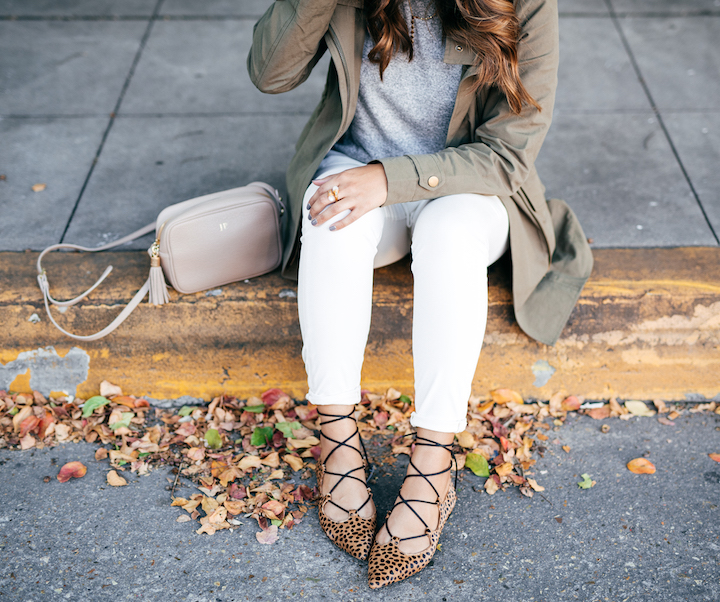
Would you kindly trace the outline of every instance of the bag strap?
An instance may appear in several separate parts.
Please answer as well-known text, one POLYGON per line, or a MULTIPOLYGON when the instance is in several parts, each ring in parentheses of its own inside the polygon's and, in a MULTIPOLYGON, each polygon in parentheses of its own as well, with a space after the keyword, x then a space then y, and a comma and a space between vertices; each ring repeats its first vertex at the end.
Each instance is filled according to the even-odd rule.
POLYGON ((64 334, 74 339, 82 341, 92 341, 102 338, 116 329, 132 312, 143 299, 150 289, 150 282, 149 278, 119 315, 106 328, 92 335, 75 335, 61 328, 54 319, 50 310, 50 304, 62 307, 68 307, 76 304, 87 296, 100 285, 113 269, 112 265, 108 266, 100 278, 87 290, 75 298, 65 301, 59 301, 50 296, 49 285, 46 272, 41 263, 43 258, 47 253, 61 249, 71 249, 90 252, 104 251, 124 244, 151 232, 155 229, 155 221, 134 232, 122 238, 107 244, 92 248, 66 243, 52 245, 43 250, 38 257, 37 262, 38 275, 37 279, 42 293, 47 314, 54 326, 64 334))

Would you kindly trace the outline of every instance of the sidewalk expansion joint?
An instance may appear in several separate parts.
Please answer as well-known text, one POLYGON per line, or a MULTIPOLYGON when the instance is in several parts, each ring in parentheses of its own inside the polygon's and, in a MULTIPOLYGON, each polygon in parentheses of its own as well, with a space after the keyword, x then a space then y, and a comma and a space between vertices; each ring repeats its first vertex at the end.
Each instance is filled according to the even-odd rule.
POLYGON ((144 33, 117 101, 101 140, 91 165, 66 224, 62 234, 58 243, 63 243, 68 230, 77 210, 100 156, 121 106, 123 100, 135 71, 151 33, 155 18, 159 12, 164 0, 157 0, 152 17, 148 22, 144 33))

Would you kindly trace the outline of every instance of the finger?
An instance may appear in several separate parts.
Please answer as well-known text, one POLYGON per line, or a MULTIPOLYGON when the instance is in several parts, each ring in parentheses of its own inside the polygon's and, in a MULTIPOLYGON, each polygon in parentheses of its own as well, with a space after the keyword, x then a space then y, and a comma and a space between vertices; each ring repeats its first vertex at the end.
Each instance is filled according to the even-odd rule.
POLYGON ((308 208, 309 212, 308 217, 311 220, 315 219, 322 213, 326 211, 329 206, 338 202, 344 198, 339 185, 333 181, 324 184, 323 188, 330 187, 322 193, 320 188, 308 203, 308 208))
MULTIPOLYGON (((333 177, 330 177, 325 179, 308 201, 308 209, 312 210, 313 216, 315 216, 331 201, 328 198, 328 194, 337 183, 333 177), (320 201, 320 206, 315 208, 313 207, 320 201)), ((331 202, 335 201, 334 195, 331 202)))
POLYGON ((359 219, 360 215, 358 215, 359 211, 356 207, 355 209, 351 210, 347 216, 340 220, 332 224, 329 228, 329 230, 334 231, 338 231, 346 227, 358 219, 359 219))
POLYGON ((330 193, 329 195, 321 196, 312 203, 308 203, 310 207, 308 214, 308 219, 312 221, 316 220, 323 214, 327 212, 328 208, 335 204, 335 197, 330 193))
POLYGON ((352 210, 352 207, 348 206, 339 202, 328 204, 326 209, 322 211, 319 215, 311 220, 312 225, 316 226, 320 226, 331 220, 340 213, 344 211, 352 210))

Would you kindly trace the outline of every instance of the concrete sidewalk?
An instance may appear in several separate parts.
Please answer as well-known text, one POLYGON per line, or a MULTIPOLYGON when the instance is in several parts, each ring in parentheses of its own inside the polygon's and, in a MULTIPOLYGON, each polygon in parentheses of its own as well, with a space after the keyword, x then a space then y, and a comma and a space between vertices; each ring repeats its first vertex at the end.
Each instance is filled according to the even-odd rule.
MULTIPOLYGON (((82 1, 0 0, 0 174, 7 176, 0 184, 0 251, 23 251, 66 240, 93 245, 117 238, 154 219, 163 206, 188 198, 261 178, 284 190, 284 171, 301 128, 320 97, 328 64, 327 56, 306 83, 291 93, 274 96, 261 95, 250 83, 244 66, 254 24, 270 0, 124 0, 82 1), (36 183, 48 184, 43 192, 30 191, 36 183)), ((717 246, 720 221, 720 68, 717 61, 717 41, 720 36, 720 3, 716 0, 560 0, 561 62, 556 118, 537 164, 550 196, 566 199, 576 211, 596 248, 702 245, 717 246)), ((147 239, 132 244, 135 249, 147 249, 147 239)))
MULTIPOLYGON (((53 365, 73 347, 73 341, 58 335, 44 317, 41 298, 32 274, 35 255, 22 253, 62 241, 92 246, 116 239, 153 220, 164 206, 199 195, 263 179, 285 192, 284 173, 295 141, 321 94, 328 56, 296 91, 276 96, 263 95, 253 87, 244 68, 253 25, 270 0, 0 0, 0 320, 7 326, 0 334, 0 388, 27 388, 32 375, 19 368, 37 359, 47 345, 53 365), (27 322, 37 313, 42 323, 27 322)), ((547 350, 523 336, 514 324, 504 275, 495 280, 497 294, 490 312, 497 320, 487 332, 485 374, 475 393, 485 394, 488 386, 509 385, 520 365, 524 393, 547 397, 545 388, 533 389, 537 361, 558 372, 546 389, 583 383, 582 372, 592 370, 601 386, 592 385, 593 395, 657 395, 657 388, 617 387, 602 372, 622 375, 626 383, 651 382, 660 372, 676 389, 665 389, 672 398, 717 395, 720 287, 714 275, 720 262, 720 67, 716 40, 720 37, 720 0, 560 0, 561 68, 555 120, 537 163, 549 197, 565 198, 577 213, 602 262, 564 334, 563 345, 547 350), (580 379, 562 381, 562 369, 574 370, 580 379), (579 350, 594 358, 592 363, 577 362, 579 350)), ((152 314, 140 308, 120 330, 97 345, 80 345, 80 381, 88 392, 104 377, 130 384, 142 365, 155 375, 155 380, 136 393, 157 396, 174 396, 170 384, 190 365, 201 366, 187 388, 202 389, 203 397, 282 384, 300 395, 301 369, 294 312, 294 283, 270 278, 256 280, 255 314, 229 311, 232 303, 245 298, 242 284, 224 289, 225 296, 196 303, 196 297, 152 314), (135 356, 135 369, 126 360, 141 350, 128 347, 134 338, 166 344, 146 357, 135 356), (178 311, 186 327, 169 341, 161 327, 178 311), (217 306, 230 312, 237 329, 218 319, 217 306), (266 333, 266 338, 244 339, 244 332, 266 333), (286 344, 274 357, 273 346, 286 344), (254 344, 265 352, 247 352, 254 344)), ((64 271, 49 273, 52 287, 72 296, 94 275, 87 262, 114 263, 117 272, 81 307, 59 318, 84 334, 108 322, 142 282, 149 236, 124 248, 137 250, 83 261, 81 267, 62 255, 64 271)), ((396 316, 399 326, 371 343, 365 376, 373 387, 410 382, 410 276, 406 265, 394 266, 380 281, 378 312, 396 316)))
MULTIPOLYGON (((591 602, 716 602, 720 597, 720 522, 718 518, 719 468, 706 454, 718 451, 718 414, 683 414, 673 427, 661 425, 655 418, 608 419, 609 433, 600 433, 600 421, 573 415, 561 429, 548 432, 547 452, 533 469, 545 492, 528 500, 514 488, 491 496, 481 492, 483 479, 464 471, 458 489, 459 501, 444 531, 431 566, 406 581, 377 591, 367 588, 367 566, 337 549, 321 532, 314 508, 291 531, 283 530, 274 546, 260 545, 254 537, 259 528, 253 519, 244 519, 241 527, 209 536, 196 534, 197 523, 176 523, 183 510, 169 507, 168 474, 160 470, 140 478, 127 472, 128 487, 110 488, 104 479, 108 466, 94 460, 95 446, 84 443, 23 452, 0 449, 0 601, 27 602, 34 600, 89 602, 104 600, 137 600, 157 602, 233 602, 243 600, 276 601, 290 599, 391 602, 423 601, 560 602, 577 600, 591 602), (54 479, 61 465, 77 459, 89 467, 87 476, 62 484, 54 479), (646 454, 659 470, 653 475, 634 475, 625 468, 627 461, 646 454), (598 483, 589 490, 576 486, 585 472, 598 483)), ((383 466, 372 483, 380 517, 389 509, 407 463, 403 455, 394 466, 383 466)), ((198 490, 182 487, 176 494, 188 496, 198 490)), ((371 457, 379 450, 370 445, 371 457)))

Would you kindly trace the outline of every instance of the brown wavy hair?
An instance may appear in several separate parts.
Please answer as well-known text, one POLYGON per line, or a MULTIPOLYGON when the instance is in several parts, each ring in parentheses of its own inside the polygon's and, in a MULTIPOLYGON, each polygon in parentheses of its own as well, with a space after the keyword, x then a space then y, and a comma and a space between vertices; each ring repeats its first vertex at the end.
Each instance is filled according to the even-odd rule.
MULTIPOLYGON (((496 85, 505 95, 513 113, 520 114, 524 105, 530 105, 541 111, 541 108, 524 87, 519 77, 517 50, 520 27, 513 0, 436 0, 438 14, 441 19, 444 36, 450 36, 475 52, 477 73, 476 89, 484 85, 496 85)), ((406 53, 411 61, 413 57, 413 49, 406 21, 400 9, 404 0, 365 0, 366 21, 375 45, 369 53, 369 61, 379 65, 381 79, 394 53, 406 53)))

